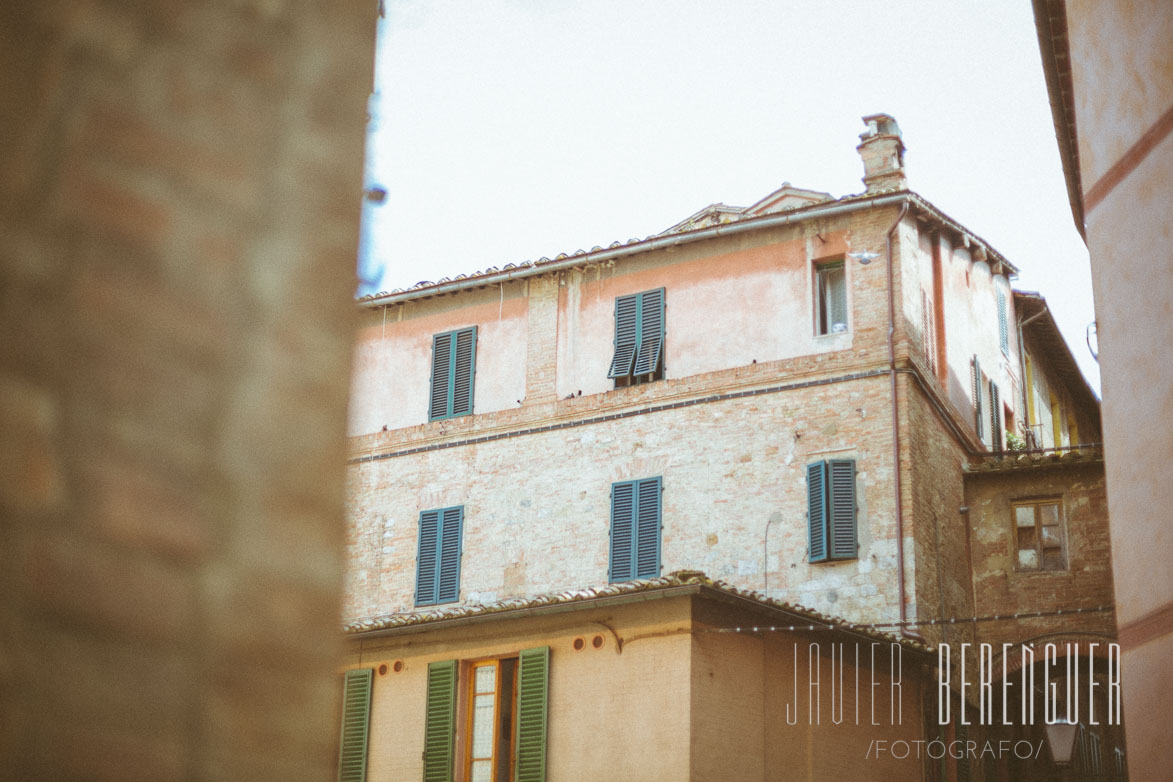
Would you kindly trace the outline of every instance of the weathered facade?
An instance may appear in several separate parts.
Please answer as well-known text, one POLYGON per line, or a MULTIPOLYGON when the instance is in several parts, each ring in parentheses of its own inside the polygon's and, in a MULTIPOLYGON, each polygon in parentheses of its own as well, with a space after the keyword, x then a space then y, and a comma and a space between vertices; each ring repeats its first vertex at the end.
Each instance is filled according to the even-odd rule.
POLYGON ((1173 485, 1164 474, 1164 466, 1173 461, 1173 431, 1168 412, 1173 404, 1173 365, 1163 357, 1173 339, 1173 272, 1166 260, 1173 235, 1173 88, 1173 5, 1159 0, 1101 3, 1078 0, 1034 0, 1035 17, 1060 154, 1076 226, 1087 242, 1091 266, 1104 403, 1104 432, 1109 506, 1113 515, 1112 544, 1129 729, 1130 769, 1140 779, 1167 777, 1173 752, 1166 738, 1167 694, 1173 686, 1173 569, 1168 567, 1173 545, 1166 509, 1173 504, 1173 485))
MULTIPOLYGON (((1009 284, 1016 269, 991 246, 906 187, 900 131, 887 115, 875 115, 859 146, 868 192, 839 199, 786 185, 749 208, 713 204, 657 236, 367 298, 356 351, 349 490, 351 563, 345 611, 355 633, 353 666, 361 669, 394 653, 368 645, 366 620, 433 612, 438 633, 448 611, 476 610, 539 595, 652 579, 673 571, 700 570, 730 587, 857 623, 889 623, 917 643, 976 641, 974 626, 915 625, 918 619, 976 615, 964 478, 973 461, 1007 446, 1007 430, 1024 440, 1028 422, 1018 301, 1009 284)), ((434 654, 463 661, 517 654, 530 642, 499 622, 489 631, 498 641, 445 640, 434 654)), ((1068 398, 1070 383, 1041 358, 1031 380, 1068 398)), ((635 774, 615 778, 724 778, 703 764, 653 777, 635 774)), ((455 750, 445 766, 460 779, 473 774, 476 760, 455 750)), ((549 730, 569 707, 551 684, 549 730)), ((546 633, 552 672, 567 643, 546 633)), ((655 619, 632 619, 629 633, 658 633, 655 619)), ((1094 415, 1075 426, 1080 437, 1095 434, 1094 415)), ((551 737, 549 768, 566 770, 551 737)), ((396 760, 418 770, 418 751, 396 760)), ((666 698, 648 681, 643 698, 666 698)), ((471 691, 454 707, 467 717, 471 691)), ((682 658, 679 673, 697 676, 682 658)), ((587 632, 570 621, 566 634, 587 632)))

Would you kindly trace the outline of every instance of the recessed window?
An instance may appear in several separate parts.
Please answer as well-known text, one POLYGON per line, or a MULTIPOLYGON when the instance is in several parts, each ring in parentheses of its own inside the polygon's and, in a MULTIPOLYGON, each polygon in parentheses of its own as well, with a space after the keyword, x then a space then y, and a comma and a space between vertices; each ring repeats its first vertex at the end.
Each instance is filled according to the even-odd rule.
POLYGON ((1013 503, 1012 509, 1017 549, 1016 566, 1019 571, 1042 571, 1065 570, 1067 566, 1065 536, 1062 520, 1060 500, 1055 499, 1013 503))
POLYGON ((472 782, 491 782, 495 780, 509 780, 513 778, 511 766, 514 729, 514 716, 517 700, 516 680, 517 658, 508 658, 474 663, 471 669, 469 703, 469 739, 466 745, 466 779, 472 782))
POLYGON ((471 414, 473 409, 474 372, 477 331, 476 326, 435 335, 433 339, 432 376, 429 400, 429 421, 471 414))
POLYGON ((816 299, 815 304, 816 326, 816 335, 823 335, 846 332, 848 328, 847 303, 845 264, 841 261, 820 264, 816 267, 815 274, 816 299))
POLYGON ((665 289, 659 289, 617 298, 615 302, 615 331, 614 352, 607 377, 614 379, 616 387, 631 385, 662 379, 664 358, 663 353, 665 329, 665 289))

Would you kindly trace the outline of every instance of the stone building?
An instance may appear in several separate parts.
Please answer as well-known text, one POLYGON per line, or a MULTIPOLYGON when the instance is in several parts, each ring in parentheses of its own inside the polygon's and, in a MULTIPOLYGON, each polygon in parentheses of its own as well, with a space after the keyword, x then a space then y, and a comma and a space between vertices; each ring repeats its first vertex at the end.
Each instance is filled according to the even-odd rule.
MULTIPOLYGON (((713 204, 656 236, 441 280, 364 298, 354 368, 349 469, 348 708, 343 753, 344 778, 507 779, 584 778, 641 779, 783 778, 799 766, 808 778, 965 778, 980 760, 868 757, 870 739, 966 738, 965 725, 938 730, 925 645, 979 642, 978 623, 940 624, 928 620, 976 616, 994 592, 993 568, 1012 572, 1018 538, 1012 518, 964 513, 983 461, 1022 444, 1081 453, 1098 438, 1098 410, 1061 339, 1047 342, 1042 298, 1011 291, 1015 267, 986 241, 907 188, 900 131, 892 117, 873 115, 860 139, 866 192, 841 198, 787 184, 747 208, 713 204), (866 637, 903 659, 902 720, 879 728, 806 722, 803 731, 778 716, 783 702, 767 683, 806 667, 786 650, 810 647, 805 631, 823 638, 813 656, 830 665, 834 647, 878 630, 877 623, 894 634, 866 637), (614 707, 634 717, 606 727, 614 707), (818 747, 840 747, 832 762, 818 747)), ((1091 580, 1042 547, 1039 555, 1070 576, 1063 597, 1072 606, 1104 599, 1102 569, 1091 580)), ((1057 487, 1059 525, 1107 525, 1100 504, 1088 510, 1057 487)), ((1103 562, 1108 542, 1080 528, 1065 538, 1065 558, 1103 562)), ((866 678, 893 674, 888 662, 870 660, 866 649, 852 670, 866 678)), ((1011 577, 997 586, 1006 602, 1035 582, 1011 577)))
POLYGON ((1129 737, 1130 769, 1139 779, 1167 778, 1173 752, 1167 738, 1167 694, 1173 687, 1173 569, 1168 567, 1173 551, 1167 508, 1173 505, 1173 485, 1164 474, 1164 466, 1173 461, 1173 427, 1168 411, 1173 403, 1173 364, 1163 358, 1173 340, 1173 270, 1166 261, 1173 236, 1173 41, 1173 4, 1161 0, 1097 3, 1086 0, 1033 0, 1035 20, 1059 149, 1076 228, 1084 236, 1090 256, 1103 390, 1104 446, 1107 457, 1108 503, 1115 521, 1111 533, 1129 737))

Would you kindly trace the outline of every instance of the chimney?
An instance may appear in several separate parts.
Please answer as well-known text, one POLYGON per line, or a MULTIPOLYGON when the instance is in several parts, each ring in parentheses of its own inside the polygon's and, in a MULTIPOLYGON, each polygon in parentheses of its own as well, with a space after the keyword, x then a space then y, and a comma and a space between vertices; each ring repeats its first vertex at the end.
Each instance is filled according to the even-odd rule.
POLYGON ((885 191, 908 189, 908 184, 904 169, 903 158, 904 149, 898 124, 892 116, 885 114, 876 114, 863 117, 863 121, 868 125, 867 130, 860 135, 861 143, 857 148, 864 164, 864 175, 862 179, 868 194, 885 191))

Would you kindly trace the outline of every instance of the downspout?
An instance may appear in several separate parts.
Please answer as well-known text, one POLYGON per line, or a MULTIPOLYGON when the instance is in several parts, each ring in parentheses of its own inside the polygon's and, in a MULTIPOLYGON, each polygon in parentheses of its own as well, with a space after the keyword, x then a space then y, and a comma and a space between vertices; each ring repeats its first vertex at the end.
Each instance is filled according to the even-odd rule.
POLYGON ((888 349, 892 420, 892 433, 894 464, 895 504, 899 611, 900 633, 902 637, 925 643, 926 639, 918 632, 907 627, 904 551, 902 485, 898 415, 897 374, 895 354, 895 327, 894 264, 892 249, 892 236, 909 211, 909 203, 906 199, 902 205, 899 215, 886 233, 888 324, 888 349))

